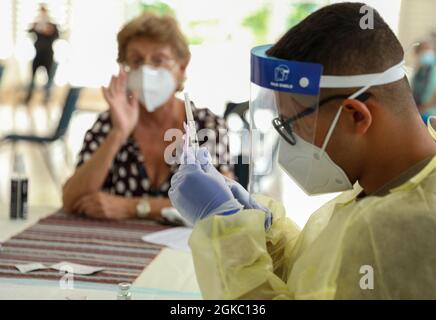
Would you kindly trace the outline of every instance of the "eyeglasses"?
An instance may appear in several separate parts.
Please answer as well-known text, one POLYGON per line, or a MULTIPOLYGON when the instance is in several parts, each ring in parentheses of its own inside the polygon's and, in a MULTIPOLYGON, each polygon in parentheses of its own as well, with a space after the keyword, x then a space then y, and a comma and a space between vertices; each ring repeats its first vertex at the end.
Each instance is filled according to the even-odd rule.
MULTIPOLYGON (((312 105, 296 115, 285 120, 281 116, 273 119, 272 122, 273 126, 276 130, 286 141, 292 145, 296 145, 296 140, 292 128, 292 123, 300 119, 313 113, 319 109, 323 105, 333 100, 342 99, 342 100, 347 99, 350 95, 333 95, 335 96, 328 97, 322 100, 317 104, 312 105)), ((369 92, 364 92, 354 99, 364 102, 369 99, 372 94, 369 92)))
POLYGON ((161 54, 155 54, 146 58, 140 57, 139 58, 132 61, 132 62, 128 63, 129 67, 133 68, 134 69, 138 68, 145 64, 153 67, 156 68, 164 67, 165 68, 170 69, 176 64, 176 60, 175 59, 164 56, 161 54))

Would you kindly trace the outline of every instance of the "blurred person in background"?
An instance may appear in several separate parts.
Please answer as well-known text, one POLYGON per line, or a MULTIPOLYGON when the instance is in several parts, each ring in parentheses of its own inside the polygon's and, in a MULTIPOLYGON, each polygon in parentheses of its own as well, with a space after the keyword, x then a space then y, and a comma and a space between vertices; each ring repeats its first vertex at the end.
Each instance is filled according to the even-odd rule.
POLYGON ((418 62, 417 70, 413 78, 412 82, 413 94, 422 117, 426 124, 429 117, 436 114, 436 56, 433 44, 429 41, 424 41, 417 46, 415 52, 418 62))
MULTIPOLYGON (((109 111, 101 113, 92 128, 87 131, 75 173, 63 186, 63 208, 68 212, 85 214, 90 217, 108 219, 143 218, 162 220, 161 209, 172 206, 168 197, 171 178, 178 168, 176 164, 168 164, 164 157, 165 148, 172 142, 164 140, 165 131, 175 128, 182 130, 186 120, 184 102, 175 96, 176 92, 182 90, 186 69, 190 60, 190 52, 187 43, 180 30, 177 22, 172 16, 145 13, 125 25, 118 35, 118 61, 121 65, 119 76, 113 76, 108 87, 102 90, 109 107, 109 111), (131 91, 127 94, 128 89, 140 89, 131 91)), ((224 120, 207 109, 192 108, 198 131, 206 127, 215 133, 217 141, 211 141, 216 147, 213 153, 219 159, 229 159, 228 138, 220 139, 218 131, 227 130, 224 120)), ((215 166, 223 175, 232 176, 231 167, 226 164, 220 164, 215 166)))
POLYGON ((47 7, 42 3, 39 8, 39 13, 29 32, 35 35, 35 43, 34 43, 36 54, 32 63, 32 72, 31 79, 24 102, 25 104, 29 103, 32 97, 35 84, 35 76, 38 69, 42 66, 46 71, 48 80, 45 86, 45 91, 44 104, 47 104, 50 98, 50 94, 56 67, 54 61, 53 43, 59 38, 59 33, 57 25, 52 22, 48 12, 47 7))

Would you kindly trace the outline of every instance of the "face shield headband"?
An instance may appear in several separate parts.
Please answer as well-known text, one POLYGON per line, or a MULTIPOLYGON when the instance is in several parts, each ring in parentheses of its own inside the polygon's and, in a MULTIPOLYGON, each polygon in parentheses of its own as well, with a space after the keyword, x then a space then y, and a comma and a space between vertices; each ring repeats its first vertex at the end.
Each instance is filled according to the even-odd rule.
MULTIPOLYGON (((322 75, 323 70, 323 66, 319 64, 288 60, 267 56, 266 52, 272 45, 262 45, 252 49, 251 54, 251 82, 261 87, 275 91, 290 92, 288 93, 318 96, 321 88, 361 88, 348 97, 343 96, 342 99, 358 99, 364 101, 370 96, 364 92, 373 86, 388 84, 400 80, 406 75, 404 67, 405 61, 403 60, 397 64, 380 73, 344 76, 322 75)), ((331 100, 337 96, 322 100, 293 117, 283 122, 275 118, 273 124, 276 130, 278 126, 286 126, 286 122, 290 123, 308 115, 317 110, 319 106, 331 100)), ((324 151, 338 120, 342 110, 341 106, 332 123, 322 147, 324 151)), ((288 143, 293 144, 292 140, 288 143)))

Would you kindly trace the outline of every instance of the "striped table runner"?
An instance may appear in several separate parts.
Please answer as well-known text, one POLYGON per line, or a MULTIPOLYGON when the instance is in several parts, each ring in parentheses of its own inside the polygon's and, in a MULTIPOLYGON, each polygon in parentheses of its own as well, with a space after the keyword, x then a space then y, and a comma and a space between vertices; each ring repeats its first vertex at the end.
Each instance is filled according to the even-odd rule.
POLYGON ((61 211, 53 214, 1 244, 0 253, 0 278, 19 278, 51 280, 60 280, 64 274, 57 270, 45 269, 22 274, 15 268, 15 264, 25 264, 39 262, 47 266, 64 261, 91 266, 102 267, 106 269, 91 275, 74 275, 74 281, 79 281, 107 284, 117 284, 121 282, 128 282, 132 283, 160 251, 162 246, 152 244, 142 241, 141 237, 149 233, 169 228, 156 222, 141 220, 109 221, 97 220, 65 214, 61 211))

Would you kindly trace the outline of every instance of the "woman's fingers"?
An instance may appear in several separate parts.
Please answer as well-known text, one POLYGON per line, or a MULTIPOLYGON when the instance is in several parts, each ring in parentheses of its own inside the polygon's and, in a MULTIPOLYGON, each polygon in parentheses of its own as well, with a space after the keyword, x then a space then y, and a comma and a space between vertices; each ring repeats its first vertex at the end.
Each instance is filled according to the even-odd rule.
POLYGON ((81 212, 90 217, 99 218, 103 216, 103 210, 101 204, 97 201, 95 201, 94 197, 86 196, 86 197, 81 204, 81 212))
POLYGON ((80 213, 84 213, 87 205, 91 200, 91 195, 86 195, 82 197, 75 203, 74 210, 80 213))
POLYGON ((84 213, 84 202, 83 198, 82 198, 78 200, 74 206, 73 211, 81 214, 84 213))
POLYGON ((77 201, 73 207, 73 211, 74 210, 80 213, 85 213, 88 207, 89 209, 90 204, 96 203, 95 199, 94 194, 89 194, 82 197, 77 201))
POLYGON ((136 92, 129 92, 129 104, 131 107, 135 107, 135 109, 138 105, 138 93, 136 92))
POLYGON ((115 78, 115 89, 118 95, 122 90, 122 71, 120 70, 119 74, 115 78))
POLYGON ((108 87, 110 94, 114 97, 116 97, 116 92, 117 94, 116 87, 116 77, 114 76, 112 76, 111 79, 109 86, 109 89, 108 87))
POLYGON ((108 88, 104 87, 102 87, 102 92, 105 99, 108 103, 111 101, 112 97, 110 93, 108 88))
POLYGON ((77 200, 76 201, 73 205, 73 211, 78 213, 82 213, 82 208, 84 197, 82 197, 77 200))
POLYGON ((126 92, 127 84, 127 72, 122 68, 121 68, 119 77, 120 79, 120 88, 121 92, 126 92))
POLYGON ((85 214, 89 217, 97 218, 101 218, 104 217, 103 211, 101 207, 95 204, 89 204, 86 209, 85 214))
MULTIPOLYGON (((112 76, 110 83, 108 87, 104 92, 104 94, 107 100, 111 102, 116 99, 124 99, 125 102, 127 91, 126 93, 127 81, 127 76, 124 71, 120 71, 120 72, 119 76, 112 76)), ((119 100, 118 103, 119 105, 122 100, 119 100)))
POLYGON ((127 73, 124 69, 122 65, 119 65, 120 69, 119 73, 117 77, 115 77, 115 83, 116 91, 121 94, 122 93, 124 94, 126 91, 127 77, 127 73))

